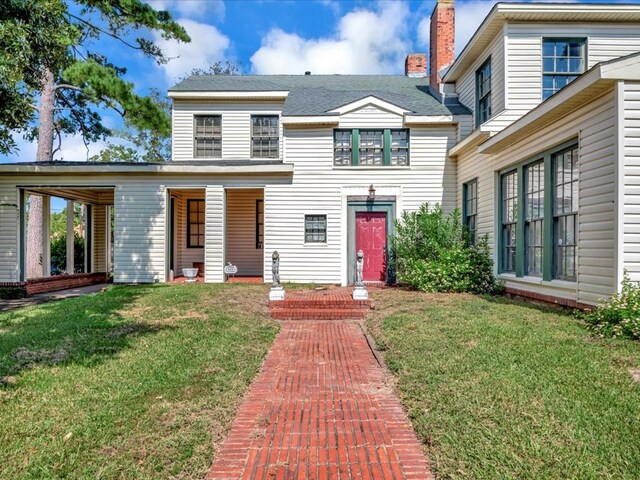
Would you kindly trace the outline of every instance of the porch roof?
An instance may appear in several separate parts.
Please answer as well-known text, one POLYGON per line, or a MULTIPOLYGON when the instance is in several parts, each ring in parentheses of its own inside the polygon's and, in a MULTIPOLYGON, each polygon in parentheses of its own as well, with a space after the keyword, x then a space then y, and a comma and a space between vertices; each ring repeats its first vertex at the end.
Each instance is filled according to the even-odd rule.
POLYGON ((0 164, 0 175, 22 175, 26 174, 49 175, 68 175, 105 174, 109 175, 118 174, 127 175, 131 174, 166 175, 194 175, 210 174, 217 175, 237 174, 254 175, 291 175, 293 171, 293 164, 284 163, 280 160, 232 160, 198 161, 177 161, 158 163, 140 163, 122 162, 100 163, 81 161, 64 161, 24 162, 0 164))

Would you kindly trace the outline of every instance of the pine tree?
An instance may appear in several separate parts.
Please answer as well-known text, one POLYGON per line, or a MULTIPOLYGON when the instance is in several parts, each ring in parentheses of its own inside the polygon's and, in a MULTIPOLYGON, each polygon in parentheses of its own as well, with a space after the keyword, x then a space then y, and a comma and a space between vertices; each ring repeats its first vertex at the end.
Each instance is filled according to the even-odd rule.
MULTIPOLYGON (((0 4, 0 154, 17 150, 13 134, 20 131, 29 139, 37 139, 36 161, 50 161, 60 145, 63 134, 81 134, 85 144, 106 137, 110 132, 103 124, 98 110, 105 107, 115 110, 130 124, 141 130, 150 129, 169 136, 170 118, 151 98, 136 95, 133 84, 123 79, 126 70, 111 63, 95 47, 103 38, 115 39, 128 48, 140 51, 151 60, 161 63, 168 61, 158 47, 142 35, 131 40, 133 34, 159 30, 164 38, 188 42, 189 38, 184 29, 174 21, 168 12, 155 10, 140 0, 3 0, 0 4)), ((42 251, 42 197, 32 196, 30 206, 27 239, 27 277, 42 276, 42 268, 39 261, 42 251)))

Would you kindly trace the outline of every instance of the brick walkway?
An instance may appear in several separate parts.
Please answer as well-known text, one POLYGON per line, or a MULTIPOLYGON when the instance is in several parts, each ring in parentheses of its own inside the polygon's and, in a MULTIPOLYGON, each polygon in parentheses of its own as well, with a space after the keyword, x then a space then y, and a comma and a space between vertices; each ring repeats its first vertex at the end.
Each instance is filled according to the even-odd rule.
POLYGON ((209 473, 207 479, 260 479, 267 480, 306 479, 310 480, 335 479, 432 479, 426 459, 398 400, 385 383, 385 371, 377 364, 358 323, 339 321, 284 322, 261 373, 253 384, 209 473))

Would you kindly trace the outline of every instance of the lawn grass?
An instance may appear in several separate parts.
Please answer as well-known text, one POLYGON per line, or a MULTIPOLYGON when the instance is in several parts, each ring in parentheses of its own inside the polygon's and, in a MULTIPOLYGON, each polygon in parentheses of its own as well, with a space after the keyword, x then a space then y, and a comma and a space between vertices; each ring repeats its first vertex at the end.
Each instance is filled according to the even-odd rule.
POLYGON ((203 478, 233 417, 235 408, 258 370, 275 336, 277 325, 268 319, 267 290, 263 285, 199 285, 113 287, 101 294, 15 310, 0 315, 0 479, 81 478, 203 478))
POLYGON ((433 295, 397 290, 385 290, 374 294, 377 310, 367 323, 389 367, 396 376, 398 392, 427 451, 438 478, 509 479, 640 479, 640 384, 631 374, 640 367, 640 342, 594 338, 578 320, 566 313, 501 299, 488 299, 467 295, 433 295))

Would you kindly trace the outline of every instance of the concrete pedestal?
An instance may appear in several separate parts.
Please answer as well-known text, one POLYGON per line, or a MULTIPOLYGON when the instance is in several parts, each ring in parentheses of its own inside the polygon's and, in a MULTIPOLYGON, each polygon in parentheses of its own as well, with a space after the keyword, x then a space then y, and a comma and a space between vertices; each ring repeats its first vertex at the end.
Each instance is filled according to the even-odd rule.
POLYGON ((356 286, 353 291, 353 299, 356 300, 367 300, 368 298, 368 292, 364 286, 356 286))
POLYGON ((279 286, 277 287, 273 287, 270 289, 269 298, 270 301, 279 301, 284 300, 285 296, 285 292, 283 288, 284 287, 279 286))

